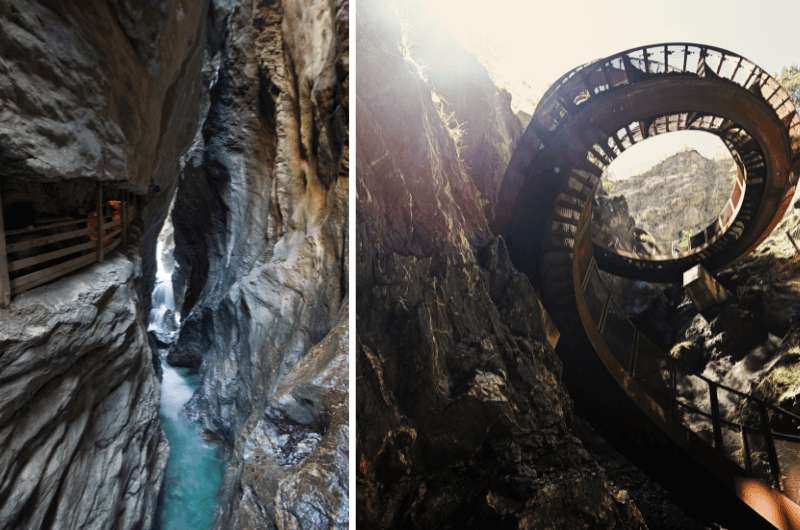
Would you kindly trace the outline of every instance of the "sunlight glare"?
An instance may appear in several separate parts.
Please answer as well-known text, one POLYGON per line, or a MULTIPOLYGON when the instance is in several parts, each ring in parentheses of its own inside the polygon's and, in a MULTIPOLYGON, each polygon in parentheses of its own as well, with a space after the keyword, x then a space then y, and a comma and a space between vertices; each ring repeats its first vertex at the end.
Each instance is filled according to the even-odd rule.
POLYGON ((512 92, 514 109, 531 113, 536 101, 552 82, 572 68, 597 58, 644 44, 681 41, 711 44, 740 53, 771 72, 777 72, 783 66, 800 62, 800 51, 796 45, 797 23, 800 18, 800 3, 793 0, 777 0, 755 10, 752 3, 741 0, 678 0, 646 4, 625 0, 610 3, 591 0, 568 0, 541 2, 517 0, 497 0, 488 4, 474 0, 430 0, 423 3, 455 38, 484 64, 499 86, 512 92))

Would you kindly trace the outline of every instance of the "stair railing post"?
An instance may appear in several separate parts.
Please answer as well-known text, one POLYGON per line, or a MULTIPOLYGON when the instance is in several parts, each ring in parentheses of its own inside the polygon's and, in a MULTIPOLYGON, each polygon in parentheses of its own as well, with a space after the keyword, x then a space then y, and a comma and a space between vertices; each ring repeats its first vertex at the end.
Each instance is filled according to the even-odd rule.
POLYGON ((680 412, 678 399, 677 376, 674 360, 668 358, 667 360, 668 380, 669 390, 671 403, 670 404, 670 411, 672 419, 675 423, 680 424, 681 422, 680 412))
POLYGON ((780 476, 780 471, 778 459, 771 428, 769 421, 768 411, 766 405, 762 402, 758 402, 762 433, 764 438, 773 486, 782 491, 780 476))
POLYGON ((2 198, 0 195, 0 307, 6 307, 10 304, 11 298, 11 287, 8 266, 7 249, 6 245, 2 203, 2 198))
POLYGON ((800 248, 791 234, 791 231, 787 230, 786 234, 789 240, 795 249, 797 253, 800 253, 800 248))
POLYGON ((742 447, 744 462, 745 470, 748 474, 752 472, 752 461, 751 456, 750 445, 747 433, 747 427, 743 424, 741 429, 742 441, 742 447))
POLYGON ((718 398, 718 389, 715 383, 711 381, 708 381, 710 403, 714 442, 714 447, 720 452, 723 448, 723 440, 720 417, 720 410, 718 398))
POLYGON ((103 203, 103 192, 102 183, 98 181, 97 188, 97 247, 96 262, 104 262, 104 226, 103 203))

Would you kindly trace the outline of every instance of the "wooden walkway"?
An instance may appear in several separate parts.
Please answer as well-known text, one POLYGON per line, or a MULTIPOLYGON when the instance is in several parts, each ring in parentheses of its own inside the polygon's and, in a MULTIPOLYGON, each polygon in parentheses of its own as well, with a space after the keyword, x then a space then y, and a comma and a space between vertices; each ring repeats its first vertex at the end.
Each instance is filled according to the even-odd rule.
MULTIPOLYGON (((121 244, 127 244, 129 227, 133 212, 126 193, 118 209, 113 214, 98 217, 96 213, 81 219, 64 218, 45 224, 12 230, 5 230, 3 218, 2 203, 0 198, 0 307, 8 307, 13 296, 57 279, 85 267, 102 261, 121 244)), ((96 212, 102 212, 104 206, 103 185, 97 184, 96 212)))

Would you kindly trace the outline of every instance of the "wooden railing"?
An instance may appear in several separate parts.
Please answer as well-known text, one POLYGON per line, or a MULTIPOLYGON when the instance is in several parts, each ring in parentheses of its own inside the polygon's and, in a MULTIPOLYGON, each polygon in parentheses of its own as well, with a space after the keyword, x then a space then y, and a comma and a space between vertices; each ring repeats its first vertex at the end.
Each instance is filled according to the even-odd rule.
MULTIPOLYGON (((47 223, 14 230, 5 230, 2 215, 2 201, 0 201, 0 306, 8 306, 13 296, 49 282, 97 262, 101 262, 122 243, 127 243, 128 231, 133 212, 127 200, 122 200, 120 210, 111 215, 100 216, 94 215, 78 219, 64 218, 47 223)), ((104 204, 102 187, 98 185, 96 212, 102 212, 104 204)))

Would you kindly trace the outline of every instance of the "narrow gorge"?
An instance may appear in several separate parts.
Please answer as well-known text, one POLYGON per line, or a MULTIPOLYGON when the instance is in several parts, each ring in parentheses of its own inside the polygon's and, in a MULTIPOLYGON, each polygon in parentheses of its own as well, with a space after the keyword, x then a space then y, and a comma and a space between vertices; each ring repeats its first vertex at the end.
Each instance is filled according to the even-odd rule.
POLYGON ((0 235, 0 404, 0 529, 58 529, 346 528, 348 524, 348 203, 348 2, 272 2, 149 0, 139 3, 97 0, 79 5, 13 1, 0 4, 0 235))
MULTIPOLYGON (((543 95, 533 116, 513 109, 511 94, 496 85, 482 58, 463 48, 436 14, 419 2, 358 2, 357 155, 357 517, 360 526, 372 528, 623 528, 642 529, 797 528, 799 451, 797 266, 800 241, 795 193, 800 126, 792 98, 769 73, 734 53, 699 44, 675 43, 644 45, 578 66, 571 64, 543 95), (692 146, 663 152, 640 171, 614 179, 606 172, 621 153, 662 134, 688 131, 716 138, 727 158, 708 158, 692 146), (682 274, 701 262, 726 297, 703 306, 682 274), (741 112, 731 101, 769 117, 743 127, 723 112, 741 112), (740 245, 736 259, 712 259, 724 244, 740 245), (765 123, 780 133, 767 138, 748 135, 765 123), (708 90, 708 97, 691 100, 692 91, 708 90)), ((550 50, 522 50, 532 63, 550 50)))

